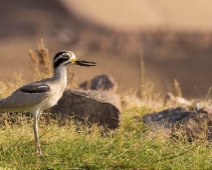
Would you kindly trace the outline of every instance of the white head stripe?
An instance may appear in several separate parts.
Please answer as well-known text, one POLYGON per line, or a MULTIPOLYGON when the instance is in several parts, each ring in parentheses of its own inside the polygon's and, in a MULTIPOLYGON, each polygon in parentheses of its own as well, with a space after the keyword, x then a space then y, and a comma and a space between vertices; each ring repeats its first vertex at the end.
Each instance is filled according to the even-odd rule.
POLYGON ((63 57, 60 56, 58 57, 54 60, 54 62, 58 62, 56 61, 63 57))

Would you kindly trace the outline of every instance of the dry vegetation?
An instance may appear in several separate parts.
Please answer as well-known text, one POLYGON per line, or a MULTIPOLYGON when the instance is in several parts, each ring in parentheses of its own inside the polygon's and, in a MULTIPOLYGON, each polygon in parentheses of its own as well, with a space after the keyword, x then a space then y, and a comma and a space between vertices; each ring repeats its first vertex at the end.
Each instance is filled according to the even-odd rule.
POLYGON ((42 39, 41 40, 41 41, 34 53, 33 50, 29 50, 29 55, 31 59, 32 63, 31 62, 30 66, 35 76, 35 79, 39 79, 37 80, 43 79, 49 77, 53 74, 52 71, 52 65, 50 61, 48 50, 45 46, 42 39))

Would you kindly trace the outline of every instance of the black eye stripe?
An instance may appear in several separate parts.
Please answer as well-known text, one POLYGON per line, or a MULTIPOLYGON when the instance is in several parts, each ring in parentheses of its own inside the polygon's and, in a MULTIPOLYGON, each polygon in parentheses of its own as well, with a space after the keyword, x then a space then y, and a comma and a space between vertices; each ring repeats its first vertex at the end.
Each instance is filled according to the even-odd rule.
POLYGON ((73 54, 68 55, 70 54, 66 51, 62 51, 60 52, 59 52, 55 55, 54 60, 54 68, 58 67, 60 64, 66 61, 70 60, 71 56, 69 56, 73 54))
POLYGON ((65 61, 70 59, 70 56, 67 54, 63 52, 59 52, 61 53, 57 53, 54 58, 54 61, 56 61, 61 58, 63 58, 65 61))
MULTIPOLYGON (((58 67, 60 64, 64 62, 64 59, 63 58, 59 58, 55 63, 54 61, 54 68, 58 67)), ((66 60, 65 59, 65 61, 66 61, 66 60)))
POLYGON ((54 60, 54 61, 59 57, 61 57, 63 53, 67 53, 64 51, 60 51, 62 52, 59 52, 55 55, 54 60))

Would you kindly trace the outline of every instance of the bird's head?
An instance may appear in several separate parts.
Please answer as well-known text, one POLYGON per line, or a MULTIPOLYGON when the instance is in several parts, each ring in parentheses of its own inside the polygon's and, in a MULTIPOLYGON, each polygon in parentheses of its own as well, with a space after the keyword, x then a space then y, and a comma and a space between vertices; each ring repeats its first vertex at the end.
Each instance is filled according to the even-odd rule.
POLYGON ((84 66, 95 66, 96 64, 95 62, 91 62, 83 60, 77 59, 74 53, 70 51, 61 51, 57 53, 54 58, 54 68, 57 68, 59 66, 77 65, 84 66))

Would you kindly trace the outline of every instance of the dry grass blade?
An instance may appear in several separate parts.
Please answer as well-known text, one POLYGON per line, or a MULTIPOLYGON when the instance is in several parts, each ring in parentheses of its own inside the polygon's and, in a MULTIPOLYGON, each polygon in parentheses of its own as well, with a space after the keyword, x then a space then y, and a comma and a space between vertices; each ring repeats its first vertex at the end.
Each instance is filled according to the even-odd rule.
POLYGON ((29 64, 31 68, 33 73, 34 73, 36 79, 41 79, 40 74, 38 68, 38 59, 35 55, 33 51, 34 50, 29 50, 29 55, 32 61, 33 62, 29 64))
POLYGON ((50 61, 48 49, 45 46, 42 39, 41 40, 40 44, 38 44, 37 48, 34 53, 32 49, 31 51, 30 49, 29 54, 32 61, 32 64, 31 62, 30 66, 35 76, 35 79, 42 79, 48 77, 52 74, 51 62, 50 61))
POLYGON ((49 55, 48 50, 45 46, 42 39, 41 40, 41 41, 36 50, 36 53, 38 57, 40 66, 40 71, 46 75, 50 75, 51 73, 51 65, 49 55))
POLYGON ((85 90, 87 90, 91 89, 91 80, 90 77, 87 81, 86 85, 85 90))
POLYGON ((141 47, 140 54, 141 54, 140 59, 140 98, 143 99, 144 95, 144 88, 143 90, 144 84, 144 59, 143 50, 141 47))
POLYGON ((174 78, 173 89, 172 94, 176 97, 182 97, 182 93, 179 82, 175 79, 174 78))
POLYGON ((124 65, 123 65, 120 75, 117 85, 116 93, 119 93, 120 89, 121 82, 122 80, 122 76, 123 76, 126 65, 129 54, 129 52, 127 52, 127 55, 125 57, 124 65))

